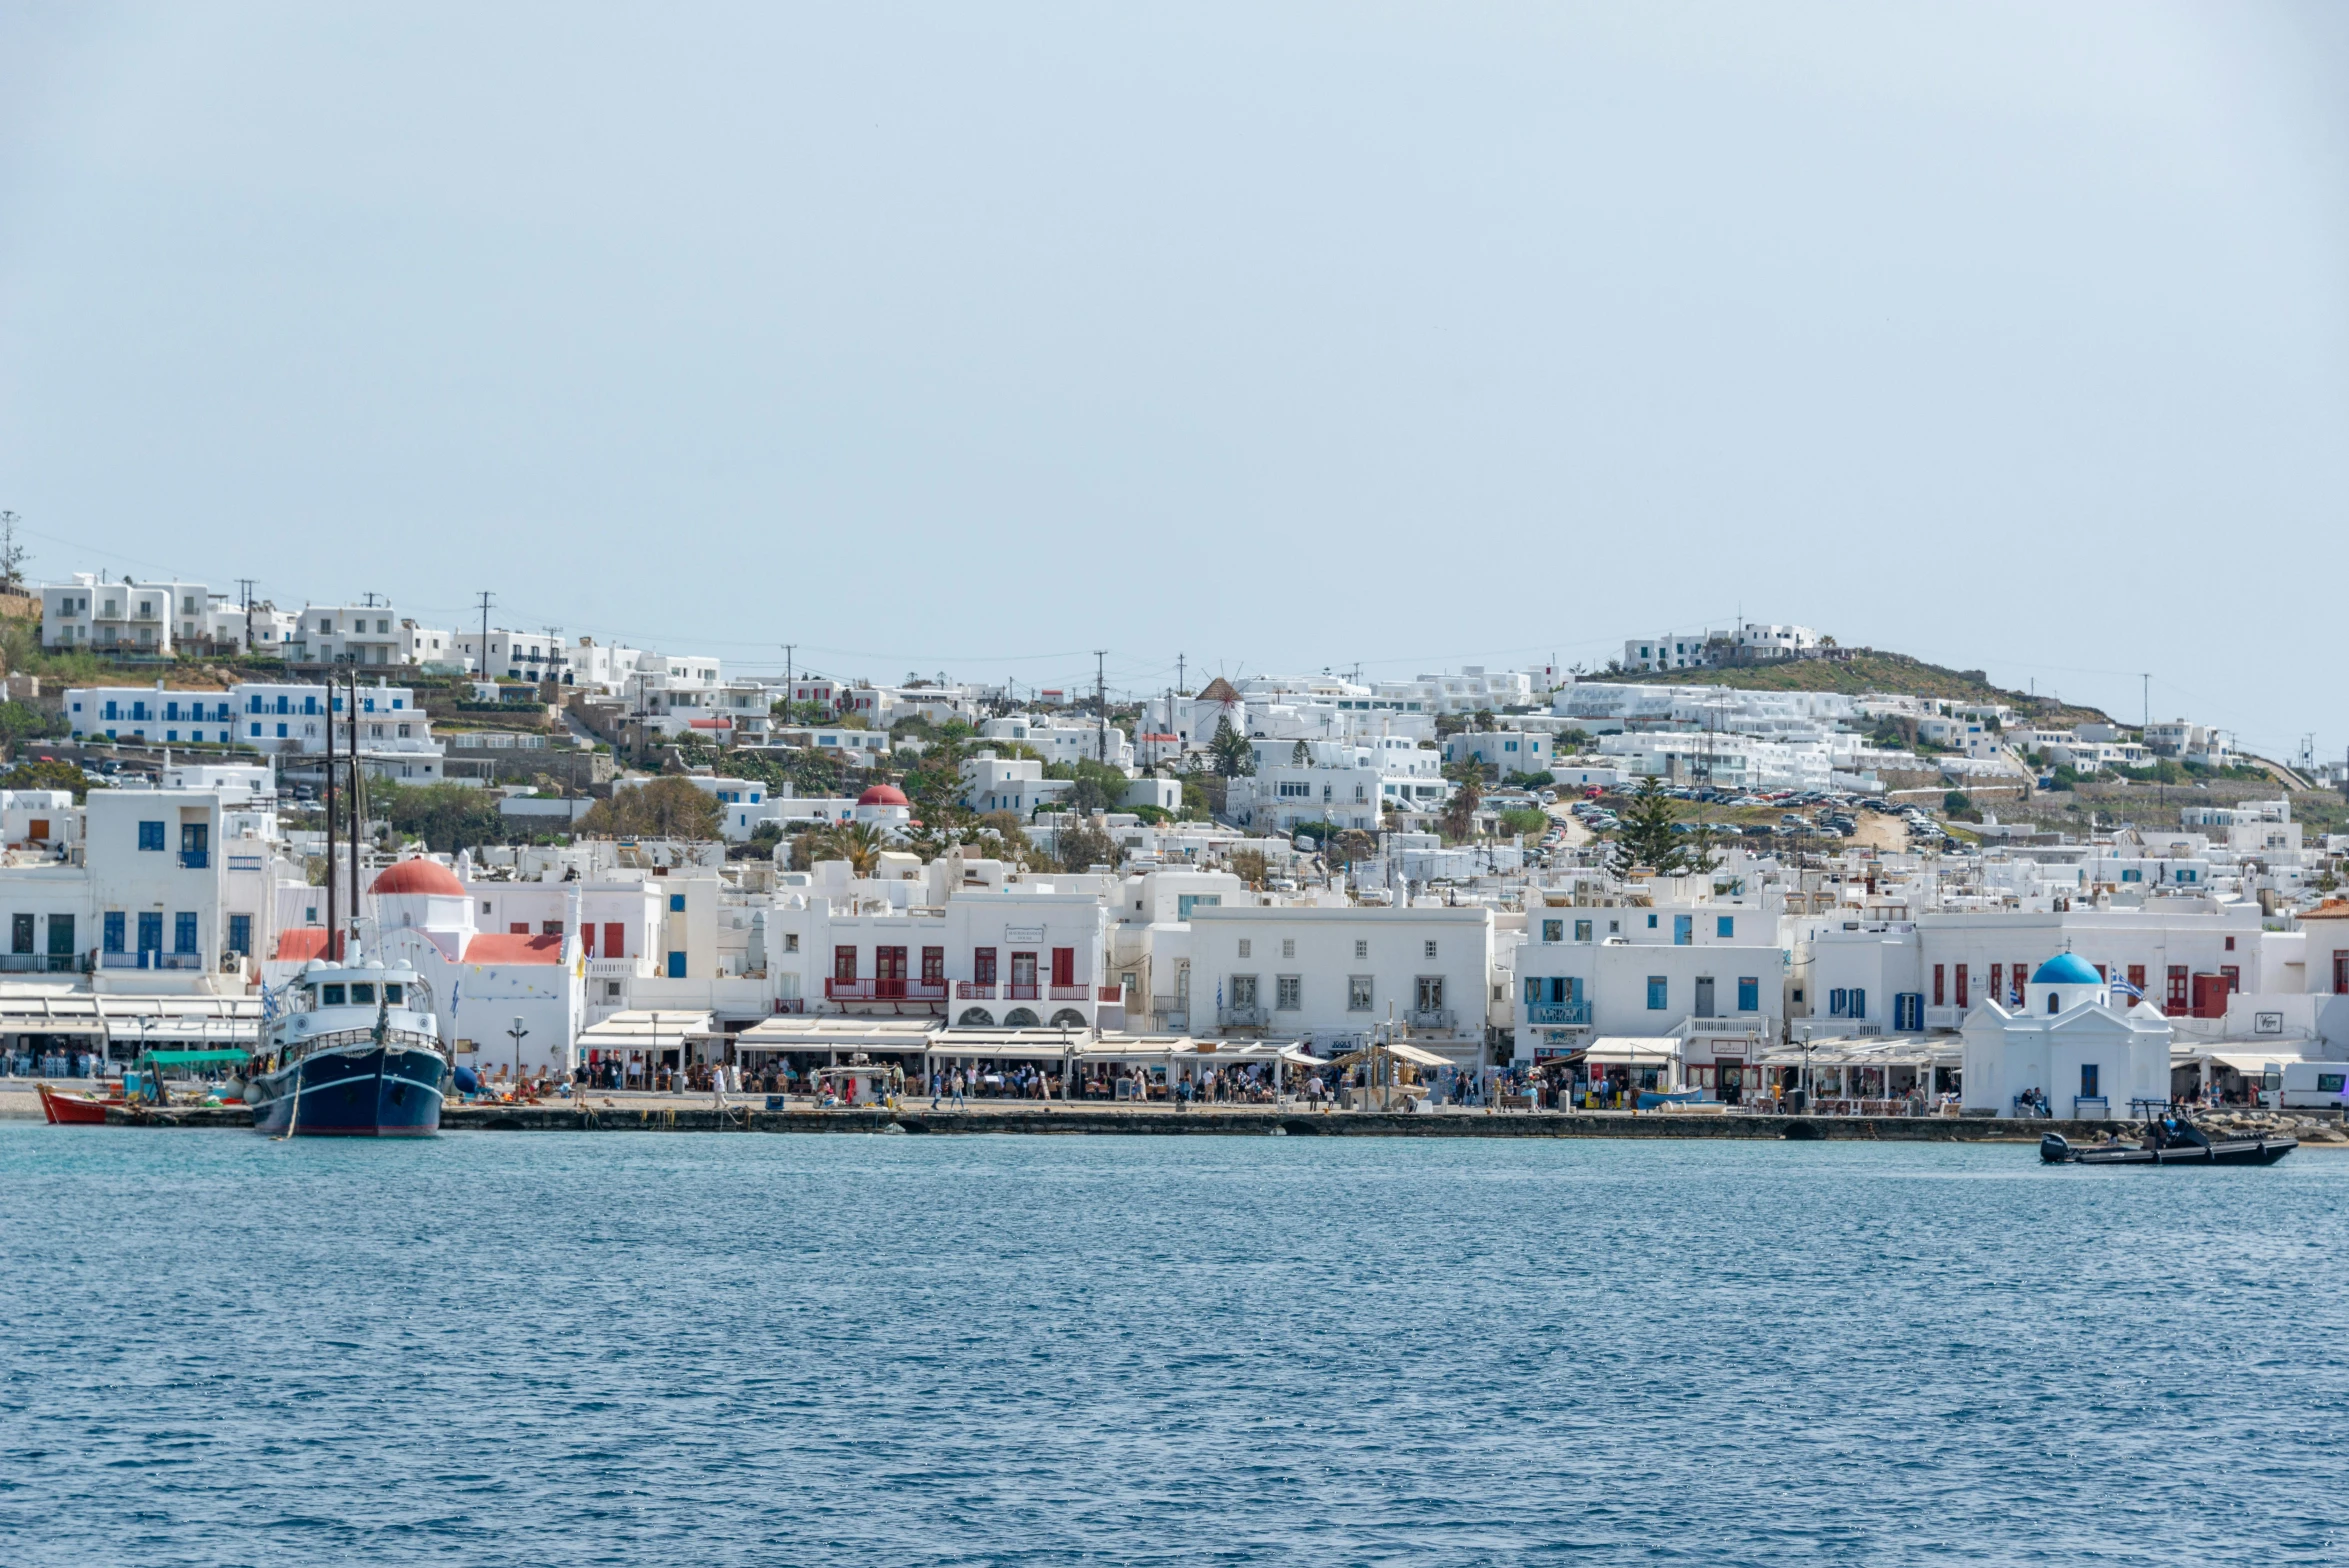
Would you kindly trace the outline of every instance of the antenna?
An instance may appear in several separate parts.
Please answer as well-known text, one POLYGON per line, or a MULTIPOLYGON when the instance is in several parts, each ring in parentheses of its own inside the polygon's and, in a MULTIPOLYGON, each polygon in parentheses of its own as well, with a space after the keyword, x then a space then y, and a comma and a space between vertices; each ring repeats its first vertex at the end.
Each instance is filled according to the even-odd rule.
POLYGON ((1096 697, 1098 729, 1097 747, 1099 761, 1106 763, 1106 734, 1107 728, 1105 678, 1105 650, 1095 650, 1097 663, 1096 697))
POLYGON ((248 578, 238 578, 240 597, 245 619, 245 634, 243 651, 248 657, 252 653, 253 635, 253 591, 256 580, 248 578))

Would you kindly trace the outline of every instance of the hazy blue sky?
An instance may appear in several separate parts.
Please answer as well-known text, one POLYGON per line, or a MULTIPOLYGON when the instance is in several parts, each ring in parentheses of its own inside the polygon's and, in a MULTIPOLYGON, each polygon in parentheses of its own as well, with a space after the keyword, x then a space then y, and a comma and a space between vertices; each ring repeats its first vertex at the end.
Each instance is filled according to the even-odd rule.
POLYGON ((376 591, 448 625, 487 587, 514 620, 779 667, 783 640, 826 671, 1077 680, 1106 645, 1115 686, 1153 688, 1193 670, 1603 660, 1626 636, 1726 623, 1739 608, 2137 712, 2143 670, 2159 710, 2228 722, 2259 747, 2349 743, 2339 664, 2349 456, 2349 7, 2321 4, 1523 5, 111 6, 17 0, 0 11, 0 500, 35 530, 33 567, 256 577, 283 604, 376 591))

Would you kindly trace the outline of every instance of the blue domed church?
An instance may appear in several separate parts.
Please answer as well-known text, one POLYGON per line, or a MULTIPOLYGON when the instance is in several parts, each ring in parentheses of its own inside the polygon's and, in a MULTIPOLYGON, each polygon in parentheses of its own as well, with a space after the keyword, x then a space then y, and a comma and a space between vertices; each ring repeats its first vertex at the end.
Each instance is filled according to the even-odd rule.
POLYGON ((2113 992, 2104 976, 2077 955, 2065 951, 2046 960, 2031 975, 2021 1005, 2011 1010, 1991 1000, 1976 1006, 1963 1020, 1963 1105, 1966 1112, 2013 1115, 2022 1096, 2036 1090, 2056 1118, 2128 1118, 2132 1101, 2169 1099, 2171 1026, 2158 1008, 2113 992))

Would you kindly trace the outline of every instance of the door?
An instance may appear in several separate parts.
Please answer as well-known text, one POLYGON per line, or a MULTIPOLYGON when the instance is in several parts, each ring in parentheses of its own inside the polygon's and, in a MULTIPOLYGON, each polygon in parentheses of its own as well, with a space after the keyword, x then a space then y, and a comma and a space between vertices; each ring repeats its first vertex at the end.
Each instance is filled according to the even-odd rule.
POLYGON ((1015 951, 1011 954, 1010 999, 1033 999, 1037 998, 1038 955, 1033 951, 1015 951))
POLYGON ((1074 948, 1056 947, 1051 952, 1051 984, 1057 997, 1063 990, 1074 989, 1076 984, 1074 977, 1074 948))
POLYGON ((907 976, 907 949, 901 945, 876 947, 876 997, 882 999, 902 999, 905 995, 905 984, 907 976))
POLYGON ((17 954, 32 954, 35 949, 35 917, 30 913, 16 913, 12 915, 10 952, 17 954))
POLYGON ((1693 917, 1688 915, 1675 915, 1673 921, 1673 941, 1675 945, 1690 945, 1693 939, 1693 917))
POLYGON ((1709 976, 1697 977, 1694 985, 1695 997, 1695 1017, 1710 1018, 1717 1016, 1715 1009, 1715 979, 1709 976))
POLYGON ((163 939, 162 913, 157 911, 138 912, 136 951, 142 956, 141 967, 146 967, 149 961, 142 955, 161 952, 163 939))
POLYGON ((1718 1088, 1719 1099, 1724 1103, 1732 1105, 1741 1104, 1745 1070, 1743 1063, 1724 1061, 1717 1064, 1718 1088))
POLYGON ((1444 1004, 1444 980, 1440 977, 1419 977, 1416 982, 1415 1000, 1417 1013, 1424 1015, 1440 1014, 1444 1004))
POLYGON ((53 914, 48 917, 48 968, 53 972, 71 969, 75 955, 75 918, 69 914, 53 914))

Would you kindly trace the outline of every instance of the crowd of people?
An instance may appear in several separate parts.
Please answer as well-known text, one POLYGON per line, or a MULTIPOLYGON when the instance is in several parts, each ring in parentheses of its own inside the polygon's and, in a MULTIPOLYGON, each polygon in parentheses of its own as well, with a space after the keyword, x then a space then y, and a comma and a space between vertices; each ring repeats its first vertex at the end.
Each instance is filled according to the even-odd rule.
POLYGON ((50 1078, 88 1078, 102 1075, 105 1059, 96 1052, 51 1050, 37 1053, 8 1052, 0 1053, 0 1076, 50 1078))

